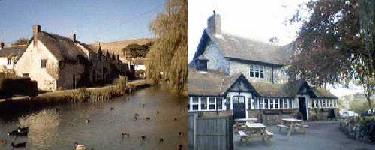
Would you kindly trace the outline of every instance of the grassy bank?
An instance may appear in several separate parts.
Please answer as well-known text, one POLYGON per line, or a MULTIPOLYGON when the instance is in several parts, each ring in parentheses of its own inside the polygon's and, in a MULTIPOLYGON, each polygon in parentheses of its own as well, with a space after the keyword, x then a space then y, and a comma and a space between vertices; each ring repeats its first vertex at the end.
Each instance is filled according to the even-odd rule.
POLYGON ((70 103, 74 103, 97 102, 108 101, 116 97, 120 97, 137 90, 138 89, 150 86, 151 84, 145 80, 139 80, 127 82, 126 78, 121 78, 115 82, 115 84, 102 87, 98 88, 84 88, 69 90, 58 91, 41 94, 36 97, 28 98, 30 97, 24 97, 14 98, 11 100, 0 100, 0 116, 1 118, 3 113, 6 117, 9 114, 14 114, 22 112, 26 112, 41 109, 50 106, 54 106, 60 104, 70 103))

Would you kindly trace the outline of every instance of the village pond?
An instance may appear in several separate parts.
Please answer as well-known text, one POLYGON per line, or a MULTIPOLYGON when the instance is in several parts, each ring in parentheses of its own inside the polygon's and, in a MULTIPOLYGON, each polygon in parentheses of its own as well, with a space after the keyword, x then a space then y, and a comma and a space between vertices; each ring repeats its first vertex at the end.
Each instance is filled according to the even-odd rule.
POLYGON ((118 98, 111 101, 98 103, 66 104, 34 111, 20 116, 18 115, 4 119, 0 119, 0 140, 7 142, 0 144, 0 149, 11 149, 11 144, 15 139, 16 143, 27 141, 27 149, 73 149, 75 142, 86 145, 89 149, 176 149, 182 144, 185 150, 187 143, 187 114, 185 97, 178 96, 167 90, 157 87, 149 87, 151 88, 141 89, 133 94, 118 98), (27 126, 31 128, 28 137, 20 137, 16 139, 6 134, 19 126, 27 126), (123 137, 121 133, 126 133, 123 137), (137 120, 135 114, 138 114, 137 120))

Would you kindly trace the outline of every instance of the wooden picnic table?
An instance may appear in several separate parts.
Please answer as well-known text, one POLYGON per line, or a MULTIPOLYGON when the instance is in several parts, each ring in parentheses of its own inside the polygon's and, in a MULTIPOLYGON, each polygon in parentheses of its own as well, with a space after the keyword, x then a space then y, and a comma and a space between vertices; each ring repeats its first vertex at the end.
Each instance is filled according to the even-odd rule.
POLYGON ((235 122, 255 122, 259 119, 255 118, 239 118, 235 119, 235 122))
POLYGON ((290 135, 293 129, 294 130, 296 129, 294 128, 298 125, 296 124, 300 124, 304 121, 302 120, 301 120, 293 118, 283 118, 282 120, 284 123, 284 125, 289 126, 288 136, 290 136, 290 135))

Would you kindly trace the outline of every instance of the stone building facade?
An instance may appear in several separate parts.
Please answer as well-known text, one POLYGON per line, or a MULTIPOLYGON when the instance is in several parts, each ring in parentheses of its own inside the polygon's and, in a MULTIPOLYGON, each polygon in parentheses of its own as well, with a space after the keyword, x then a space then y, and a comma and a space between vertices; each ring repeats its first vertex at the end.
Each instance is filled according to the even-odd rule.
POLYGON ((38 82, 38 89, 46 91, 51 91, 90 86, 101 83, 109 83, 115 79, 118 75, 120 73, 121 63, 116 56, 106 55, 102 54, 100 49, 96 52, 86 44, 78 41, 75 34, 70 38, 65 37, 55 34, 51 34, 41 30, 41 26, 36 24, 33 28, 33 35, 26 50, 20 58, 15 67, 15 71, 18 76, 28 77, 38 82))

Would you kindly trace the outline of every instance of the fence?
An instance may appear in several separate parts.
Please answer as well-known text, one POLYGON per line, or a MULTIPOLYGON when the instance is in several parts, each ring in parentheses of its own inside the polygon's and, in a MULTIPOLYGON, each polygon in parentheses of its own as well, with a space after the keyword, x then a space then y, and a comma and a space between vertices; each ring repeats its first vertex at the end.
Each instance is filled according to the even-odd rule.
POLYGON ((189 150, 233 150, 233 120, 231 115, 217 116, 202 116, 195 113, 189 113, 189 129, 188 134, 189 146, 189 150))

